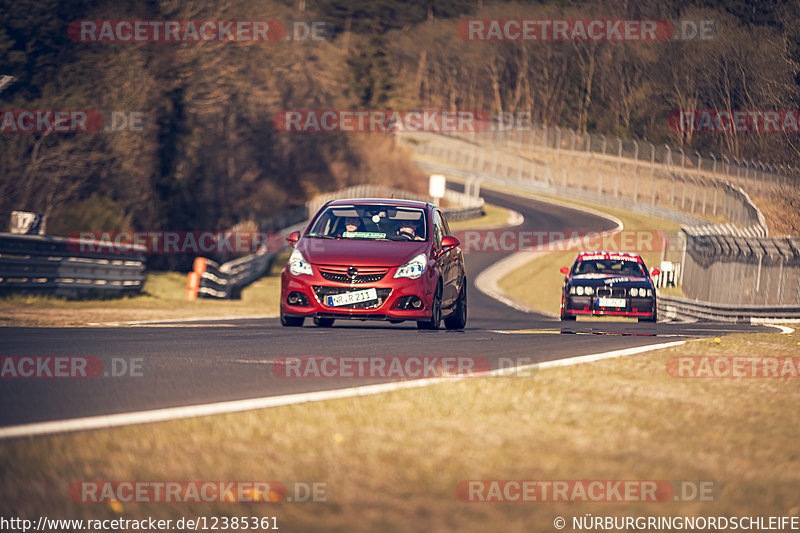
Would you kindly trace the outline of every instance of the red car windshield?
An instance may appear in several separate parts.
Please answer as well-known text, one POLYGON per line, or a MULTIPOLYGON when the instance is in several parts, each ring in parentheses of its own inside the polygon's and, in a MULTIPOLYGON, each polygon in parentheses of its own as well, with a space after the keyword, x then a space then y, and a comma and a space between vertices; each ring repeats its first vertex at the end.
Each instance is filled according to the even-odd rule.
POLYGON ((419 208, 390 206, 382 205, 354 205, 352 206, 330 206, 321 213, 310 230, 305 236, 313 238, 352 239, 392 241, 425 241, 428 237, 426 218, 426 210, 419 208))
POLYGON ((615 260, 589 260, 585 261, 578 261, 573 270, 573 274, 579 275, 586 274, 598 274, 621 275, 639 277, 646 277, 646 271, 641 263, 631 261, 615 260))

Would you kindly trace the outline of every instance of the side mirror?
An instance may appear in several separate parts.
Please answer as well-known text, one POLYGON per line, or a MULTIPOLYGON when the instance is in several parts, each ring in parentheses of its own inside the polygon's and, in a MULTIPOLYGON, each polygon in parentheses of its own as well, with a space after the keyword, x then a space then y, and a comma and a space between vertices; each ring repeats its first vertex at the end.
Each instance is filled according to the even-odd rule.
POLYGON ((566 275, 567 273, 568 275, 570 271, 569 267, 568 267, 565 266, 560 268, 560 272, 566 275))
POLYGON ((291 233, 286 237, 287 244, 288 243, 291 247, 295 247, 300 237, 300 233, 299 231, 295 231, 291 233))
POLYGON ((657 276, 662 272, 657 268, 653 268, 651 272, 651 277, 657 276))
POLYGON ((453 248, 460 246, 460 241, 456 237, 449 235, 443 237, 441 247, 441 252, 439 253, 444 253, 453 248))

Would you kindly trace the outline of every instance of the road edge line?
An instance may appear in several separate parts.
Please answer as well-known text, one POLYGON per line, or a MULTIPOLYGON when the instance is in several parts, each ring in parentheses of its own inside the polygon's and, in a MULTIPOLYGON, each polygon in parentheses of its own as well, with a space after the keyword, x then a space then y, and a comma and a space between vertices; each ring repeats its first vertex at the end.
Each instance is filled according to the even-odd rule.
POLYGON ((630 355, 677 346, 688 341, 682 340, 579 356, 492 371, 479 376, 461 376, 430 378, 304 393, 211 403, 179 407, 174 407, 105 415, 24 424, 0 428, 0 440, 14 438, 40 436, 90 430, 107 429, 138 424, 162 422, 205 416, 227 414, 290 405, 373 395, 400 390, 418 388, 441 383, 516 372, 532 368, 541 369, 569 366, 630 355))

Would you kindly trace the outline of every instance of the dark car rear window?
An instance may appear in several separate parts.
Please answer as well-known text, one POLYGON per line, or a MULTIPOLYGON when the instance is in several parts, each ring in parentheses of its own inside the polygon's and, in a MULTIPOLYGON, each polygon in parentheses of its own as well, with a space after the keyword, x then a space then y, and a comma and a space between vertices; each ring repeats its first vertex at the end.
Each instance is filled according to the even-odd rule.
POLYGON ((578 261, 574 270, 574 274, 590 274, 594 273, 603 274, 623 275, 639 277, 647 276, 641 263, 631 261, 615 260, 589 260, 587 261, 578 261))

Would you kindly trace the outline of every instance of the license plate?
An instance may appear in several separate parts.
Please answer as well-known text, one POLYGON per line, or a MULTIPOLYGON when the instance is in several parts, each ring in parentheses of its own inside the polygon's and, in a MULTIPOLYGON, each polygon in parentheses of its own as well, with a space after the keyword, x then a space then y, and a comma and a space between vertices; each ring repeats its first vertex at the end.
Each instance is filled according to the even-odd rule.
POLYGON ((327 298, 327 306, 337 306, 348 305, 356 303, 365 302, 378 299, 376 289, 372 288, 373 289, 368 289, 334 295, 329 295, 327 298))
POLYGON ((626 306, 626 299, 622 298, 606 298, 600 297, 602 298, 598 298, 596 304, 600 307, 613 307, 618 308, 626 306))

